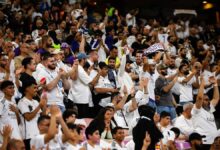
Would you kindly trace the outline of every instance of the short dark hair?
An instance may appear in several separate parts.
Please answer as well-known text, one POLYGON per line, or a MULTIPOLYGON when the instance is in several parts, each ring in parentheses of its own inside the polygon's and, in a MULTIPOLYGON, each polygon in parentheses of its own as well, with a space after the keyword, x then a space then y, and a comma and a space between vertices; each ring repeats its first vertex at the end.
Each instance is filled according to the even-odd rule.
POLYGON ((108 65, 104 62, 99 62, 99 67, 100 69, 107 68, 108 68, 108 65))
POLYGON ((116 59, 113 57, 109 57, 108 59, 108 63, 110 60, 114 60, 116 63, 116 59))
POLYGON ((92 134, 96 131, 99 131, 99 129, 97 125, 93 120, 86 129, 85 132, 86 138, 89 139, 89 135, 94 135, 92 134))
POLYGON ((110 51, 113 51, 115 49, 119 49, 115 46, 111 46, 110 51))
POLYGON ((73 110, 68 109, 64 111, 63 116, 64 121, 67 121, 65 120, 71 116, 71 115, 75 114, 77 118, 77 112, 73 110))
POLYGON ((119 126, 115 126, 117 127, 113 128, 112 133, 112 135, 116 134, 118 130, 123 130, 123 128, 119 126))
POLYGON ((27 57, 22 60, 22 64, 26 70, 27 66, 27 65, 31 64, 31 61, 34 59, 31 57, 27 57))
POLYGON ((12 81, 8 80, 4 80, 1 84, 0 89, 2 90, 8 87, 9 86, 14 86, 14 83, 12 81))
POLYGON ((41 55, 41 60, 45 61, 46 60, 51 57, 53 57, 53 55, 48 52, 46 52, 41 55))
POLYGON ((142 105, 138 107, 138 112, 140 116, 150 117, 148 118, 153 119, 153 117, 155 113, 155 109, 149 106, 145 105, 142 105))
POLYGON ((38 118, 37 123, 38 124, 39 124, 43 121, 46 120, 50 120, 50 116, 46 115, 42 115, 38 118))
POLYGON ((24 96, 25 94, 25 90, 29 87, 33 85, 37 85, 36 81, 30 80, 24 80, 26 81, 22 82, 21 92, 24 96))
POLYGON ((160 113, 160 117, 161 119, 167 117, 167 116, 171 117, 171 114, 169 112, 163 111, 160 113))

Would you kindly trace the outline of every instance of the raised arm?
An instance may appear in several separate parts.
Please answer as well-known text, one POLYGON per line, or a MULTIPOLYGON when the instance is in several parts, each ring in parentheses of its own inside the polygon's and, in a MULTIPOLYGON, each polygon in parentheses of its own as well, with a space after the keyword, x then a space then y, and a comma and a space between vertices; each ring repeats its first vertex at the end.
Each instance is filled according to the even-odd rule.
POLYGON ((195 105, 197 109, 200 109, 202 106, 203 102, 204 88, 205 82, 203 76, 201 78, 201 83, 199 89, 198 94, 196 98, 196 102, 195 105))
POLYGON ((214 78, 213 81, 211 81, 214 85, 213 84, 214 89, 213 98, 211 101, 212 105, 215 106, 218 104, 219 100, 219 92, 217 80, 218 79, 214 78))

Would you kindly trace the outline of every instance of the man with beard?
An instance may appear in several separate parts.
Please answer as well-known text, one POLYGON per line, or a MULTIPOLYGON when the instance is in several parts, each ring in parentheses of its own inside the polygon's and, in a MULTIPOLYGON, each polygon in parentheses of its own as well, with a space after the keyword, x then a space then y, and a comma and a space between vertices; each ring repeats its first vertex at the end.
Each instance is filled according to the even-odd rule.
POLYGON ((133 55, 136 54, 136 53, 138 50, 142 50, 143 48, 143 44, 141 43, 143 38, 141 33, 137 33, 135 37, 136 37, 136 41, 132 43, 134 44, 130 45, 132 46, 130 47, 134 49, 133 55))
POLYGON ((177 54, 176 50, 177 52, 176 48, 175 43, 176 45, 176 37, 174 36, 168 36, 167 41, 168 39, 168 44, 165 45, 166 50, 168 50, 168 52, 172 55, 176 55, 177 54))
POLYGON ((109 66, 108 74, 108 78, 111 83, 111 84, 114 88, 118 88, 119 84, 118 86, 117 73, 117 71, 115 67, 115 58, 111 57, 109 57, 108 62, 108 68, 109 66))
POLYGON ((49 50, 52 46, 52 42, 53 42, 52 38, 48 35, 44 35, 43 37, 42 35, 42 48, 37 51, 37 53, 42 54, 46 52, 49 52, 49 50))
POLYGON ((51 105, 54 104, 58 105, 62 112, 64 112, 65 108, 63 101, 64 95, 64 89, 67 90, 68 90, 70 86, 68 81, 66 77, 67 76, 65 71, 60 68, 58 71, 56 68, 57 64, 56 66, 55 58, 50 54, 44 56, 45 61, 45 65, 43 69, 40 72, 37 77, 37 81, 39 82, 43 80, 46 80, 45 87, 45 91, 48 97, 48 101, 47 105, 51 105))
POLYGON ((199 134, 195 132, 191 134, 190 133, 189 140, 191 146, 191 150, 203 150, 203 148, 202 143, 203 145, 202 138, 205 136, 202 136, 199 134))
POLYGON ((191 72, 192 73, 189 73, 189 69, 188 65, 184 64, 182 64, 181 66, 180 64, 179 71, 178 82, 180 83, 179 85, 180 95, 180 99, 179 104, 183 106, 184 104, 189 102, 193 102, 193 87, 196 88, 199 83, 198 82, 198 76, 196 76, 197 72, 197 71, 194 67, 191 72))
POLYGON ((204 95, 204 90, 205 82, 203 77, 201 77, 201 82, 200 86, 196 100, 196 103, 195 103, 191 112, 192 114, 193 125, 196 132, 202 135, 203 135, 207 136, 203 139, 203 142, 204 150, 209 150, 211 145, 214 141, 215 138, 220 135, 220 130, 217 130, 217 129, 214 116, 213 113, 215 112, 215 108, 219 101, 219 91, 217 81, 214 77, 210 82, 211 82, 214 84, 214 88, 213 99, 210 101, 209 97, 205 94, 204 95))
POLYGON ((152 59, 148 59, 148 63, 144 63, 143 68, 143 70, 140 75, 140 79, 143 78, 144 78, 148 79, 147 92, 148 92, 149 100, 148 105, 152 107, 152 108, 156 108, 155 97, 154 88, 155 90, 155 83, 157 76, 156 78, 155 72, 155 68, 156 62, 152 59))
POLYGON ((179 67, 181 63, 183 60, 187 60, 186 53, 187 55, 187 52, 185 48, 183 47, 179 49, 178 52, 178 56, 175 61, 176 66, 179 67))
POLYGON ((162 113, 160 112, 165 111, 171 114, 171 120, 175 118, 176 116, 176 111, 174 106, 176 105, 175 102, 175 100, 172 94, 171 90, 174 85, 176 82, 178 78, 177 76, 174 77, 172 81, 170 81, 166 78, 167 72, 167 66, 166 66, 163 64, 159 64, 157 68, 159 75, 159 76, 156 81, 155 86, 155 95, 158 97, 156 98, 158 105, 158 113, 162 113))

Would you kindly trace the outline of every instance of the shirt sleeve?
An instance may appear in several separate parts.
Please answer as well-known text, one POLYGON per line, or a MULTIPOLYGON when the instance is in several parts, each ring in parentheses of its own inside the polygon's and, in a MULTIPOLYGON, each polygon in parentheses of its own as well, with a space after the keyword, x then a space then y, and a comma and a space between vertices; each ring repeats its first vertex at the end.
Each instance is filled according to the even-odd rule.
POLYGON ((18 104, 18 108, 20 111, 22 115, 28 112, 31 112, 27 104, 22 101, 21 100, 18 104))
POLYGON ((193 115, 197 115, 201 112, 201 108, 199 109, 197 109, 195 105, 194 105, 191 111, 192 116, 193 115))
POLYGON ((3 99, 1 102, 0 100, 0 117, 3 113, 4 103, 3 99))
POLYGON ((92 80, 89 76, 81 66, 79 66, 78 69, 78 78, 85 84, 89 84, 92 80))
POLYGON ((36 149, 40 149, 44 147, 45 145, 44 139, 45 135, 37 135, 39 136, 35 136, 35 137, 31 139, 30 143, 31 147, 34 146, 35 146, 36 149))

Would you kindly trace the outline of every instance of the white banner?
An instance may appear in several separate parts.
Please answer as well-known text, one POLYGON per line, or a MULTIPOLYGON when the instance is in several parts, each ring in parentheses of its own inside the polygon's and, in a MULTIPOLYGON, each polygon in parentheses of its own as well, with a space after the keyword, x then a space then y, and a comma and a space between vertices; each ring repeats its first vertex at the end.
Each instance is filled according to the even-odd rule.
POLYGON ((175 9, 174 11, 174 15, 181 14, 189 14, 197 16, 197 12, 194 10, 180 9, 175 9))

